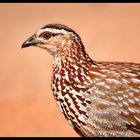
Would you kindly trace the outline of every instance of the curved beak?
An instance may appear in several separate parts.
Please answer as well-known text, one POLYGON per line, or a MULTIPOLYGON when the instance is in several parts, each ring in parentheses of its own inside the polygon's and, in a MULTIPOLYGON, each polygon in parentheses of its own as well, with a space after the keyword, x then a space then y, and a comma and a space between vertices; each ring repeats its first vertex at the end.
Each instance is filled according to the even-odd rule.
POLYGON ((39 42, 35 40, 34 36, 32 36, 24 42, 21 47, 22 48, 28 47, 31 46, 36 46, 39 42))

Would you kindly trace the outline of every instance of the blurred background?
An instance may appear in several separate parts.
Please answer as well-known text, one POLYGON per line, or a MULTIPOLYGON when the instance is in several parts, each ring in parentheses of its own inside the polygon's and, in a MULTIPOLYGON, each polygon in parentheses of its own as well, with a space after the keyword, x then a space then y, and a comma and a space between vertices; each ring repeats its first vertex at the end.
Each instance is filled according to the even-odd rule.
POLYGON ((49 53, 36 47, 32 47, 21 49, 21 46, 24 41, 38 29, 46 24, 53 23, 62 23, 74 29, 81 37, 85 46, 87 51, 94 60, 135 62, 140 63, 140 4, 109 4, 111 3, 103 4, 87 4, 83 3, 67 4, 52 4, 48 3, 38 4, 40 3, 22 4, 7 4, 1 3, 0 6, 0 76, 0 136, 49 136, 54 137, 65 136, 67 137, 72 136, 79 137, 61 114, 56 104, 52 94, 50 84, 52 69, 52 64, 53 58, 49 53))

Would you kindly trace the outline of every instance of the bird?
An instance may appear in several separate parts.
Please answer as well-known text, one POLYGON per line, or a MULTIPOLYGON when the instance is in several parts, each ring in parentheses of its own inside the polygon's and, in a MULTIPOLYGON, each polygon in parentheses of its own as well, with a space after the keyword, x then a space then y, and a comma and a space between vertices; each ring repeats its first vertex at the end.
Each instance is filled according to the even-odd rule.
POLYGON ((129 62, 107 61, 96 61, 91 58, 87 52, 81 38, 76 31, 69 27, 63 24, 57 23, 52 23, 44 26, 39 29, 21 45, 21 48, 25 48, 31 46, 41 48, 45 50, 50 53, 53 57, 53 61, 52 66, 53 67, 51 79, 51 88, 53 93, 54 99, 63 115, 76 132, 82 137, 140 137, 140 63, 129 62))

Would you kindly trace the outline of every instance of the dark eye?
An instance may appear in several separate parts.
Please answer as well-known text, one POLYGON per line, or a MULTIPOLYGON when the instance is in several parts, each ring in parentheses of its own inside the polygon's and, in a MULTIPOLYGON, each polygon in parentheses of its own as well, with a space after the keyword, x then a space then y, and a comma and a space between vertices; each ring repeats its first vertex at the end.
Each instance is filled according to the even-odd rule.
POLYGON ((43 37, 45 39, 49 39, 52 35, 52 34, 48 32, 45 32, 41 34, 40 37, 43 37))

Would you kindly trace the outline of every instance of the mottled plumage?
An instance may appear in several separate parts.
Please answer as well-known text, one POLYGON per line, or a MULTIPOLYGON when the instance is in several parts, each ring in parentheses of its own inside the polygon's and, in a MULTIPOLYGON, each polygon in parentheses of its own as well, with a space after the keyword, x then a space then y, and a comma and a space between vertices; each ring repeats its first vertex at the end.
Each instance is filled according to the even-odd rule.
POLYGON ((36 33, 23 43, 22 48, 27 47, 33 45, 44 49, 50 52, 54 56, 53 67, 53 72, 52 76, 51 85, 54 97, 60 110, 64 115, 68 121, 78 133, 82 136, 140 136, 140 64, 133 63, 117 62, 101 62, 92 60, 86 52, 83 44, 78 34, 70 28, 64 25, 60 24, 49 24, 40 29, 36 33))

